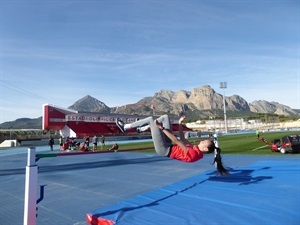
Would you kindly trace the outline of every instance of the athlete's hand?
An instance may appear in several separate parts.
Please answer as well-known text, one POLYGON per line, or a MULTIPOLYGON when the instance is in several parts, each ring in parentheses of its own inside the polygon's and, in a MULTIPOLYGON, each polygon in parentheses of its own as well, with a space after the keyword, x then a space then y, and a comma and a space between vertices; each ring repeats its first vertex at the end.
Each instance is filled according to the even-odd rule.
POLYGON ((184 121, 182 120, 185 120, 186 116, 184 115, 182 115, 179 120, 179 124, 180 124, 184 121))
POLYGON ((156 120, 154 122, 157 127, 162 130, 164 128, 162 123, 156 120))

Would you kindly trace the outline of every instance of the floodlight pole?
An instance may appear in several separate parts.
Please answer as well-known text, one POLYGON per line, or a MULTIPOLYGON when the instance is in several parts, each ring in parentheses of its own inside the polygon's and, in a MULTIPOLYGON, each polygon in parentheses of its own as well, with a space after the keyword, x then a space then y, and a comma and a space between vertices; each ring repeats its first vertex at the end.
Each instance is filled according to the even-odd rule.
POLYGON ((226 112, 225 97, 225 90, 227 87, 227 82, 220 82, 220 88, 223 89, 223 100, 224 116, 224 121, 225 133, 226 133, 228 132, 227 127, 227 123, 226 112))

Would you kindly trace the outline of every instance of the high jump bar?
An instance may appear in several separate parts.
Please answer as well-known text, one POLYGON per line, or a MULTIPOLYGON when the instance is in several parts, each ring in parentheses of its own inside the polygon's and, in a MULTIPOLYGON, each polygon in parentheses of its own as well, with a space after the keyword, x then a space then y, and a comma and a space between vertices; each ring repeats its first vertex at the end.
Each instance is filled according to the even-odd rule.
POLYGON ((139 151, 154 149, 153 145, 152 147, 136 148, 129 149, 117 150, 112 150, 98 151, 92 152, 94 151, 84 151, 72 152, 68 152, 50 153, 36 154, 35 157, 37 162, 40 158, 56 157, 61 156, 69 156, 76 155, 91 154, 108 153, 122 152, 139 151))

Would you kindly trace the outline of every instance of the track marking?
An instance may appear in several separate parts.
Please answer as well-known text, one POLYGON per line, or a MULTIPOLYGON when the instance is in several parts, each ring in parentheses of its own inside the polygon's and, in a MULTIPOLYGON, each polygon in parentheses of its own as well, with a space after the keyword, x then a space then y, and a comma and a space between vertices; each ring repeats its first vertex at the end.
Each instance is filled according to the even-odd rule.
POLYGON ((264 145, 266 146, 259 147, 252 150, 253 151, 254 151, 267 147, 269 147, 269 145, 264 145))

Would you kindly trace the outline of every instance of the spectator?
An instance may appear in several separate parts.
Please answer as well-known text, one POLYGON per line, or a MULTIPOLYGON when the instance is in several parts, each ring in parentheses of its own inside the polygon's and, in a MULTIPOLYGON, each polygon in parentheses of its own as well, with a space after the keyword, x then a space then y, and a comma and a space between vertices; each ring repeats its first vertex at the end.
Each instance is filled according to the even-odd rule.
POLYGON ((76 138, 72 137, 70 139, 70 150, 72 150, 76 149, 76 138))
POLYGON ((64 142, 61 150, 69 150, 70 142, 68 137, 65 142, 64 142))
POLYGON ((108 148, 109 152, 111 150, 116 150, 114 151, 118 150, 119 146, 116 142, 109 150, 108 148))
POLYGON ((105 145, 105 138, 102 134, 100 139, 101 143, 101 151, 105 145))
POLYGON ((49 142, 50 150, 53 151, 54 140, 52 136, 51 136, 49 140, 49 142))
POLYGON ((258 140, 260 136, 260 133, 258 129, 256 129, 256 136, 258 140))
POLYGON ((89 142, 89 136, 85 136, 84 141, 85 144, 87 149, 89 149, 89 144, 90 140, 89 142))
POLYGON ((95 134, 92 140, 93 144, 93 151, 97 150, 97 148, 98 138, 95 134))
POLYGON ((60 147, 60 150, 63 150, 63 138, 61 135, 60 138, 59 137, 58 141, 60 147))
POLYGON ((81 151, 89 151, 89 149, 87 147, 85 142, 81 142, 83 143, 80 143, 79 148, 81 151))

